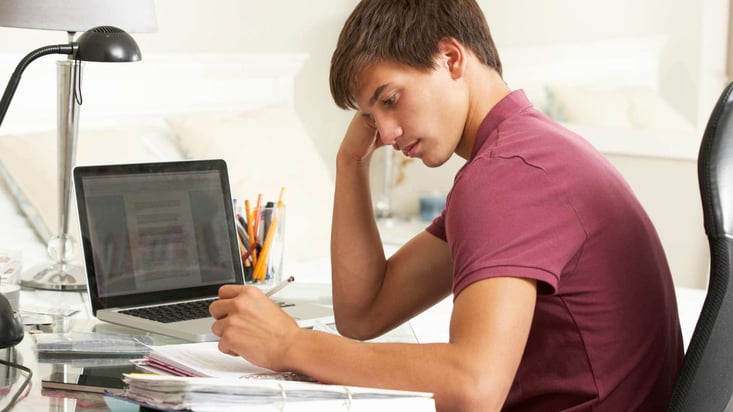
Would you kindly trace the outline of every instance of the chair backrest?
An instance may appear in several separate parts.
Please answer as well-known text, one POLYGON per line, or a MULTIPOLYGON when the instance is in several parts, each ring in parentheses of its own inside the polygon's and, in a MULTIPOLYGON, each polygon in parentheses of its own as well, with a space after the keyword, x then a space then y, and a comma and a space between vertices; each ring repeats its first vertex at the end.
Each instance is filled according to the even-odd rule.
POLYGON ((670 400, 668 411, 694 411, 715 412, 733 409, 733 404, 729 405, 733 391, 733 284, 732 267, 733 257, 733 82, 725 88, 712 112, 704 133, 698 159, 698 176, 703 210, 704 224, 710 247, 710 270, 708 291, 670 400))

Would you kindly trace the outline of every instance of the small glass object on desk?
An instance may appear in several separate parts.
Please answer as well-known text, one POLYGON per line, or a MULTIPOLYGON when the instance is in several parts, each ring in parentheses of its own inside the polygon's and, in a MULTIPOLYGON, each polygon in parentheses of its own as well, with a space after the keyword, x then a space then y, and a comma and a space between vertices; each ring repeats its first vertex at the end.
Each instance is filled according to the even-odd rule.
POLYGON ((22 253, 18 250, 0 250, 0 294, 4 295, 8 300, 11 306, 14 311, 19 311, 19 298, 20 294, 19 275, 22 269, 22 253))
POLYGON ((441 192, 437 190, 434 190, 419 194, 419 215, 421 220, 426 221, 431 221, 442 212, 446 205, 446 196, 441 192))

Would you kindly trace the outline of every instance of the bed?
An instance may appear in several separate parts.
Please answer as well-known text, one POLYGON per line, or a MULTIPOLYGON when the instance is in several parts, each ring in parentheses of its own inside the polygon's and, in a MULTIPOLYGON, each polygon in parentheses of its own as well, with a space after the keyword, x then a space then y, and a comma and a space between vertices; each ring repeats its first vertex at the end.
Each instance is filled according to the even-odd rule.
POLYGON ((535 105, 555 119, 585 136, 603 153, 695 159, 699 141, 696 124, 671 104, 661 86, 663 73, 662 58, 668 45, 665 36, 648 36, 599 41, 561 44, 538 47, 510 48, 501 51, 506 79, 509 85, 524 89, 535 105))

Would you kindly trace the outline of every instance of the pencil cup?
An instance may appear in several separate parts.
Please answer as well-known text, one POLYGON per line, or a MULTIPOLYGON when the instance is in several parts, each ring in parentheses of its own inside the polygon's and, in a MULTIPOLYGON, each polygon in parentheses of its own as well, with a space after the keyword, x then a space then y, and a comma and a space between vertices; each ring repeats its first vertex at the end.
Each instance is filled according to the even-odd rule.
POLYGON ((279 284, 282 279, 286 209, 284 205, 279 206, 268 206, 262 208, 258 216, 253 221, 253 232, 256 243, 250 254, 243 261, 244 265, 245 283, 269 288, 279 284))

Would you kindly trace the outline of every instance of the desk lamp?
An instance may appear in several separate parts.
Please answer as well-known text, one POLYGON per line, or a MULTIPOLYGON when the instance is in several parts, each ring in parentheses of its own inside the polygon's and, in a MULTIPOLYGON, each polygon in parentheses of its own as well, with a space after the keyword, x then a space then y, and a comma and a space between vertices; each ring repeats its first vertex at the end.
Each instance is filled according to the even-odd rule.
POLYGON ((40 57, 51 54, 67 55, 68 59, 57 62, 57 107, 58 159, 58 234, 48 241, 48 250, 51 260, 25 272, 20 281, 21 285, 35 288, 61 290, 78 290, 86 288, 86 282, 81 265, 70 262, 75 242, 67 231, 71 196, 71 172, 74 165, 81 95, 81 78, 84 61, 103 62, 130 62, 141 60, 140 51, 134 39, 126 32, 151 32, 157 30, 153 0, 69 0, 59 1, 37 0, 1 0, 0 5, 0 26, 23 28, 67 31, 69 43, 42 47, 32 51, 20 61, 10 79, 0 102, 0 121, 1 125, 24 70, 31 62, 40 57), (78 32, 84 32, 76 40, 74 35, 78 32))

